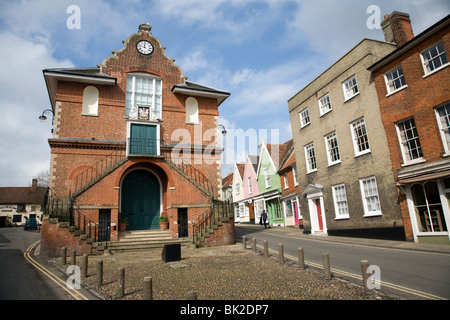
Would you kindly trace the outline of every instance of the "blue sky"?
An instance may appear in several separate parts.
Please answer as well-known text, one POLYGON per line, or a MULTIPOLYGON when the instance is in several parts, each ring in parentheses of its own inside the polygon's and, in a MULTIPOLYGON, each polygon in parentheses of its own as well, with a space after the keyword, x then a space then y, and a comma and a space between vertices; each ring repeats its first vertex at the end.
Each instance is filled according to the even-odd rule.
MULTIPOLYGON (((230 131, 241 129, 245 132, 250 129, 277 132, 276 136, 281 143, 291 138, 287 100, 353 47, 363 38, 383 40, 382 30, 368 28, 366 23, 371 14, 366 12, 369 6, 378 5, 382 16, 397 10, 410 13, 414 32, 416 35, 450 13, 450 3, 445 0, 397 0, 393 1, 335 0, 143 0, 118 1, 96 0, 43 0, 17 1, 0 1, 0 109, 3 119, 0 129, 0 186, 29 186, 33 175, 49 168, 50 152, 47 140, 50 136, 51 122, 42 123, 37 119, 44 109, 51 108, 41 70, 46 68, 69 67, 94 67, 111 54, 111 50, 119 50, 129 35, 138 31, 139 23, 149 23, 152 27, 152 33, 167 48, 166 52, 192 81, 230 92, 231 96, 220 107, 220 122, 230 131), (69 29, 66 23, 72 14, 66 11, 71 4, 80 7, 80 29, 69 29)), ((233 150, 237 161, 242 161, 246 150, 233 150)), ((223 174, 230 171, 230 166, 224 167, 223 174)))

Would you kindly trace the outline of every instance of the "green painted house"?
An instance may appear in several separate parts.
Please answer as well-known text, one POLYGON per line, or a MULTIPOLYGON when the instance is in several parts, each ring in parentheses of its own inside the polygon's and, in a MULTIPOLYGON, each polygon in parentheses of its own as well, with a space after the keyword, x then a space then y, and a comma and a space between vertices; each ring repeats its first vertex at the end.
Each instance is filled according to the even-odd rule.
POLYGON ((279 166, 287 152, 292 144, 292 139, 282 144, 266 144, 263 140, 259 147, 260 153, 257 174, 257 178, 259 190, 262 197, 261 201, 264 201, 264 207, 268 216, 270 225, 277 225, 284 226, 285 224, 283 209, 281 198, 281 182, 280 177, 277 172, 278 172, 279 166))

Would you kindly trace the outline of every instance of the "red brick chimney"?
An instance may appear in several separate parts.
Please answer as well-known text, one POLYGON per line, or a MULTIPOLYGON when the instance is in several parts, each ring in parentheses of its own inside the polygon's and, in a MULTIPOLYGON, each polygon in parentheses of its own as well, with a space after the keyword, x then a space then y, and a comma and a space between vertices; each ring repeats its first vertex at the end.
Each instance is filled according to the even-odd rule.
POLYGON ((384 16, 385 20, 380 23, 384 33, 385 41, 388 42, 395 43, 399 47, 401 46, 413 38, 414 38, 414 35, 409 14, 395 11, 392 14, 384 16))
POLYGON ((36 179, 32 179, 32 190, 34 193, 37 189, 37 184, 38 180, 36 179))

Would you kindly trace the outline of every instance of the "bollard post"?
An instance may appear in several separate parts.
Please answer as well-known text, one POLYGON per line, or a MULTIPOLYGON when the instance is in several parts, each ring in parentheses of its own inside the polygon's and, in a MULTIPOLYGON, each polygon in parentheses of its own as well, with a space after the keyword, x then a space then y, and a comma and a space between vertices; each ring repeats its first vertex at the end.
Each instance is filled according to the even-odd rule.
POLYGON ((74 250, 72 250, 71 260, 71 264, 74 265, 76 265, 76 251, 74 250))
POLYGON ((85 277, 87 277, 88 273, 88 254, 83 254, 82 263, 82 267, 83 273, 81 274, 85 277))
POLYGON ((257 251, 256 242, 256 238, 253 238, 252 241, 252 245, 253 253, 257 254, 256 253, 257 251))
POLYGON ((361 269, 363 282, 364 292, 366 294, 370 293, 370 290, 368 286, 368 278, 369 278, 367 270, 369 266, 369 261, 367 260, 363 260, 359 263, 361 264, 361 269))
POLYGON ((324 252, 323 257, 324 273, 326 281, 327 280, 331 280, 331 276, 330 261, 329 254, 324 252))
POLYGON ((246 236, 242 236, 243 249, 246 250, 247 249, 246 240, 246 236))
POLYGON ((152 287, 152 278, 150 277, 146 277, 144 278, 143 293, 143 300, 153 300, 152 287))
POLYGON ((186 300, 197 300, 197 292, 193 291, 189 292, 187 292, 186 296, 186 300))
POLYGON ((269 257, 268 245, 268 241, 266 240, 264 240, 264 255, 265 257, 269 257))
POLYGON ((298 252, 299 266, 300 270, 305 270, 304 253, 303 248, 298 248, 298 252))
POLYGON ((279 243, 279 259, 281 263, 284 263, 284 251, 283 244, 281 243, 279 243))
POLYGON ((124 268, 120 268, 119 271, 119 276, 118 283, 119 285, 117 294, 118 298, 123 298, 125 293, 125 270, 124 268))
POLYGON ((97 273, 98 277, 97 281, 97 285, 100 286, 103 284, 103 260, 99 260, 97 263, 97 273))
POLYGON ((62 249, 62 264, 65 265, 66 263, 67 253, 67 249, 68 248, 64 247, 62 249))

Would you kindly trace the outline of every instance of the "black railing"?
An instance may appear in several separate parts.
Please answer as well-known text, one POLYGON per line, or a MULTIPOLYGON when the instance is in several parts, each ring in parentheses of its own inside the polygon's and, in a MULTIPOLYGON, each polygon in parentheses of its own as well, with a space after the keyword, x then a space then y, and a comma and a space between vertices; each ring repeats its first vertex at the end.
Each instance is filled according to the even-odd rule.
POLYGON ((97 162, 77 176, 72 180, 69 193, 69 197, 72 199, 87 189, 106 175, 116 168, 126 160, 126 154, 125 150, 115 150, 104 158, 97 162))
POLYGON ((44 209, 44 214, 49 215, 49 218, 58 218, 60 222, 69 222, 73 226, 73 218, 72 205, 69 199, 63 200, 58 199, 54 198, 48 198, 46 201, 46 205, 44 209))

